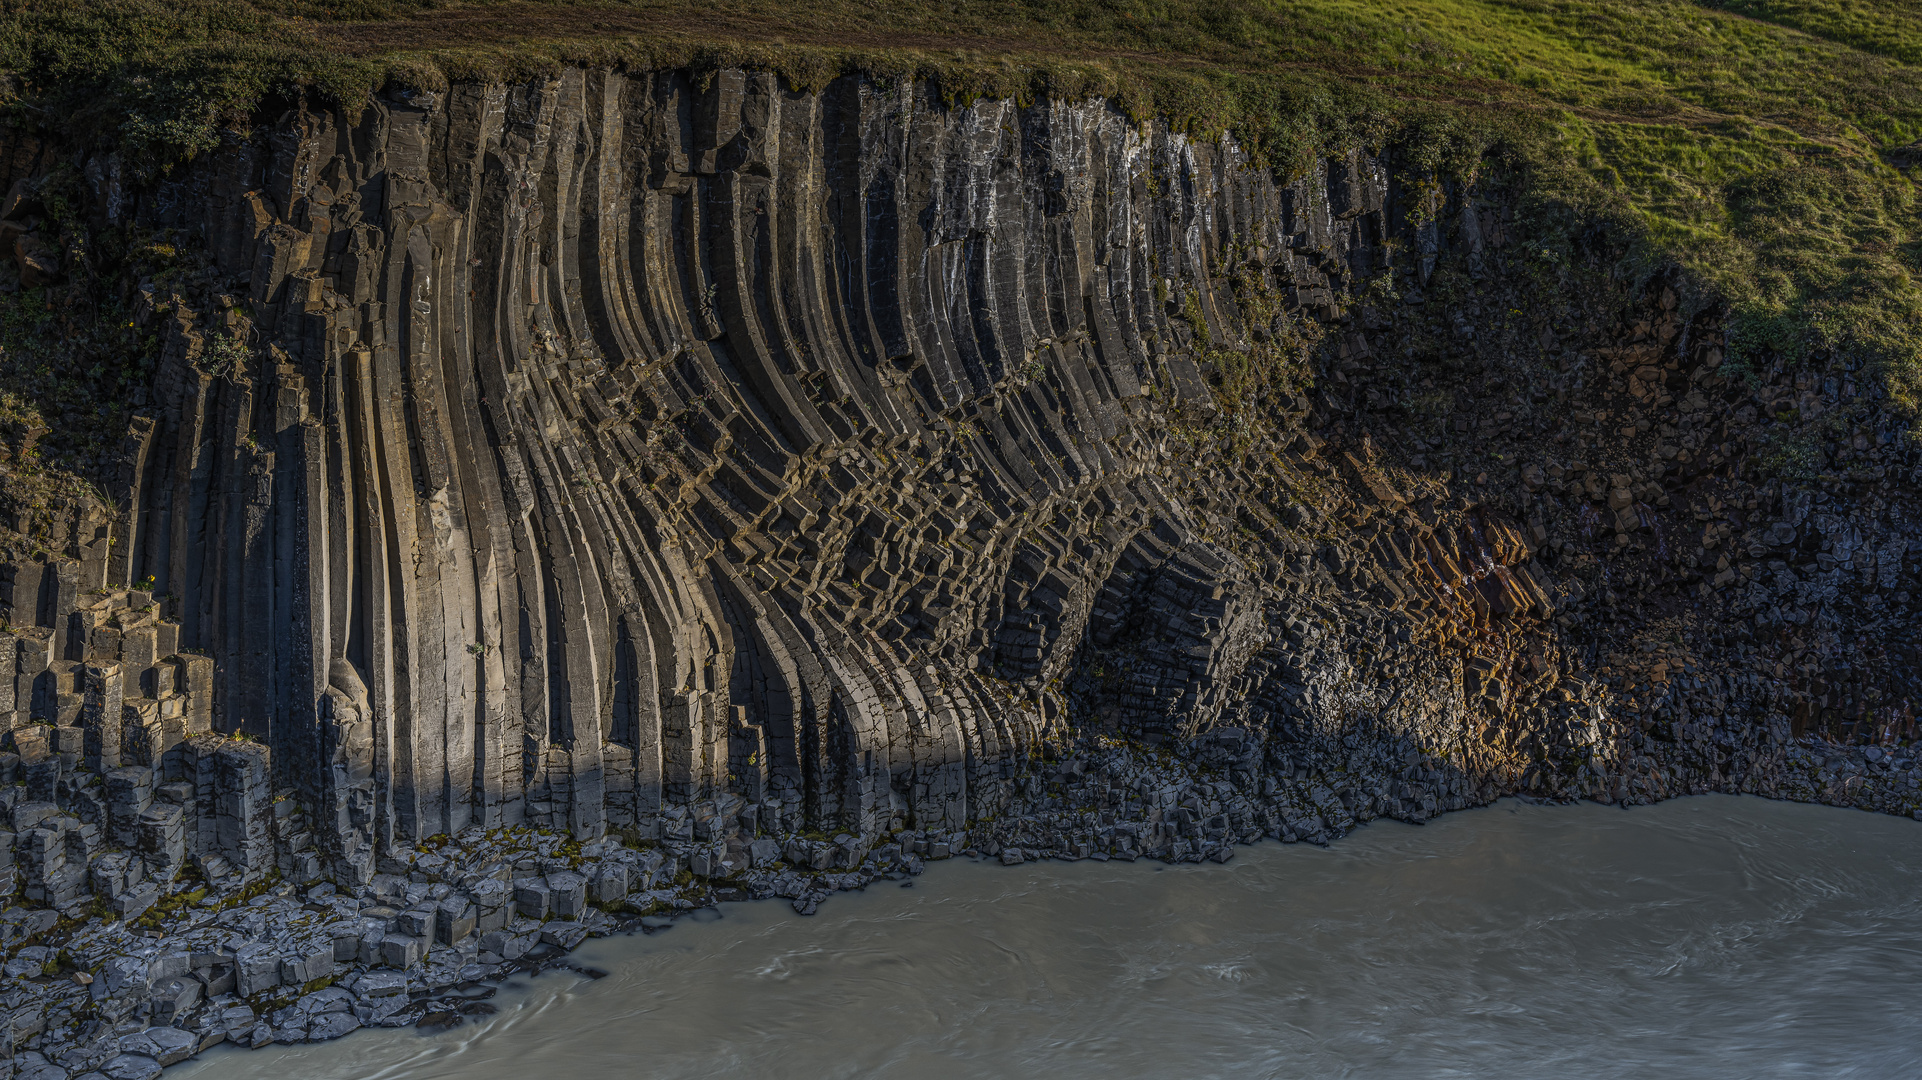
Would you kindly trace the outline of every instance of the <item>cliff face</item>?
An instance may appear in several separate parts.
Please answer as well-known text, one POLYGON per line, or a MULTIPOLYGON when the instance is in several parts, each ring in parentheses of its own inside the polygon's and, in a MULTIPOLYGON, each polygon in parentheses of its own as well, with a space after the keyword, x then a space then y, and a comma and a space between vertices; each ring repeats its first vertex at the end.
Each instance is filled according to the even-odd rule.
MULTIPOLYGON (((1206 594, 1170 687, 1129 698, 1144 730, 1170 734, 1215 716, 1261 637, 1259 604, 1237 560, 1194 536, 1189 513, 1159 474, 1168 454, 1145 419, 1170 405, 1207 409, 1211 397, 1155 294, 1193 290, 1221 338, 1238 334, 1209 277, 1230 237, 1304 268, 1309 289, 1383 235, 1380 171, 1363 164, 1337 181, 1360 214, 1330 211, 1324 177, 1283 189, 1227 153, 1135 127, 1100 105, 932 110, 918 94, 843 82, 821 97, 780 91, 772 78, 723 71, 702 89, 683 78, 575 74, 548 86, 469 88, 393 102, 357 121, 311 112, 154 197, 214 253, 217 272, 246 278, 266 363, 222 379, 192 366, 207 330, 182 328, 180 358, 132 494, 151 524, 131 537, 128 575, 176 596, 183 640, 223 654, 216 724, 257 734, 297 785, 330 755, 369 780, 372 810, 345 846, 499 824, 655 830, 662 809, 737 790, 780 827, 885 828, 895 817, 948 828, 1002 808, 1009 771, 1062 729, 1061 680, 1097 607, 1108 638, 1124 631, 1136 573, 1206 594)), ((337 781, 321 803, 362 797, 337 781)))
MULTIPOLYGON (((1606 293, 1518 226, 1513 202, 1358 154, 1284 182, 1225 142, 1197 142, 1094 104, 931 103, 923 89, 843 79, 812 95, 742 71, 646 76, 574 71, 552 82, 393 96, 355 116, 302 105, 161 183, 123 185, 110 156, 81 160, 99 224, 175 237, 205 268, 139 287, 165 344, 150 402, 123 447, 113 503, 24 514, 11 593, 20 802, 111 824, 162 870, 197 852, 237 869, 366 882, 383 856, 433 834, 518 824, 717 847, 728 833, 947 831, 1048 803, 1035 763, 1106 737, 1174 750, 1236 786, 1235 813, 1178 816, 1137 791, 1107 801, 1162 830, 1129 850, 1261 835, 1318 838, 1380 813, 1418 819, 1516 790, 1627 801, 1711 788, 1797 794, 1795 734, 1906 735, 1908 496, 1886 415, 1822 434, 1815 452, 1858 459, 1797 486, 1755 472, 1768 416, 1865 415, 1866 374, 1765 372, 1727 378, 1712 315, 1687 316, 1662 280, 1606 293)), ((1905 772, 1829 793, 1907 811, 1905 772)), ((62 154, 16 137, 6 179, 31 182, 62 154)), ((73 895, 52 870, 27 868, 49 900, 73 895)))

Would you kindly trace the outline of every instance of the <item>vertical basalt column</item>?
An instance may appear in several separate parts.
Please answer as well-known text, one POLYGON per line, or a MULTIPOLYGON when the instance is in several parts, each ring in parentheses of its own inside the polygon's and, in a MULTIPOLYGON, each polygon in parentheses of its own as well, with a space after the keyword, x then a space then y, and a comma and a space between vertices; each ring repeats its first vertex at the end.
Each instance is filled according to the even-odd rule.
POLYGON ((750 723, 748 708, 737 705, 731 710, 734 722, 731 771, 738 783, 738 789, 751 805, 761 803, 766 797, 766 750, 761 727, 750 723))
POLYGON ((33 561, 23 561, 15 564, 9 595, 9 622, 16 627, 24 626, 45 625, 45 600, 43 593, 46 567, 44 563, 33 561))
POLYGON ((178 400, 172 410, 175 435, 171 466, 167 558, 163 568, 156 572, 156 587, 175 597, 169 614, 180 623, 182 640, 190 646, 205 648, 209 645, 202 622, 205 548, 208 541, 208 500, 215 449, 209 436, 212 377, 189 368, 178 400))
POLYGON ((276 610, 276 538, 274 500, 275 453, 263 451, 252 455, 245 472, 238 575, 239 605, 229 611, 238 632, 237 664, 230 673, 230 710, 225 729, 244 733, 273 745, 282 741, 275 721, 281 705, 273 644, 285 613, 276 610))
POLYGON ((130 849, 135 847, 138 839, 137 827, 140 817, 151 805, 154 771, 147 767, 124 767, 109 771, 104 775, 109 836, 114 846, 130 849))
POLYGON ((87 770, 98 775, 120 768, 123 718, 124 684, 120 667, 115 664, 89 664, 84 669, 84 702, 80 719, 84 734, 84 760, 87 770))
POLYGON ((697 776, 695 765, 694 727, 698 722, 698 699, 694 694, 669 694, 662 707, 662 739, 664 766, 664 791, 668 800, 685 804, 694 800, 697 788, 697 776))
POLYGON ((118 476, 114 494, 118 501, 118 509, 113 523, 112 542, 106 562, 105 583, 110 586, 125 586, 137 583, 133 574, 133 563, 140 545, 146 538, 145 479, 153 446, 156 421, 149 416, 135 416, 120 448, 118 476))
POLYGON ((123 693, 128 699, 151 695, 154 688, 143 684, 150 679, 150 672, 159 658, 157 651, 158 632, 154 625, 139 625, 122 630, 120 646, 120 657, 123 676, 123 693))
POLYGON ((0 734, 11 730, 26 718, 19 715, 17 689, 17 672, 20 650, 15 634, 0 631, 0 734))
POLYGON ((15 676, 16 704, 22 720, 51 719, 53 704, 53 678, 48 670, 56 654, 55 633, 43 626, 16 627, 18 668, 15 676))
POLYGON ((325 480, 327 436, 319 424, 308 420, 290 427, 282 439, 294 448, 288 486, 295 492, 282 546, 289 549, 284 590, 288 625, 284 655, 287 678, 283 703, 284 731, 277 753, 293 760, 288 785, 304 793, 312 804, 319 806, 329 763, 321 751, 321 697, 326 688, 332 660, 330 651, 329 524, 331 515, 325 480))
POLYGON ((662 735, 664 704, 660 681, 661 665, 666 651, 659 617, 651 607, 641 614, 632 641, 635 651, 634 718, 632 800, 634 823, 651 834, 663 806, 664 784, 662 735))
POLYGON ((49 614, 60 643, 54 658, 78 662, 86 659, 84 651, 85 644, 77 629, 76 610, 79 594, 80 568, 77 563, 62 560, 54 565, 54 581, 49 614))
POLYGON ((385 438, 389 435, 376 404, 375 358, 369 350, 353 350, 343 356, 351 465, 357 502, 352 635, 349 652, 366 680, 373 723, 376 788, 375 831, 379 845, 391 844, 411 790, 405 775, 405 762, 409 759, 396 718, 407 709, 405 644, 396 631, 395 569, 401 556, 395 550, 400 532, 389 511, 393 503, 387 483, 385 438))
MULTIPOLYGON (((306 448, 301 435, 306 395, 303 379, 289 363, 276 366, 272 416, 274 455, 269 479, 271 504, 266 516, 273 524, 269 590, 273 617, 269 637, 270 667, 273 673, 266 709, 277 784, 289 791, 307 793, 310 785, 301 778, 312 778, 315 725, 311 617, 305 597, 304 563, 308 540, 302 528, 305 517, 306 448)), ((319 316, 309 315, 306 320, 312 333, 319 316)), ((309 340, 308 351, 322 347, 309 340)))
POLYGON ((273 798, 268 747, 251 742, 225 741, 212 751, 213 848, 243 874, 251 876, 272 870, 275 859, 270 830, 273 798))
POLYGON ((190 736, 211 733, 213 725, 214 661, 210 656, 199 654, 185 654, 178 657, 179 681, 182 691, 187 697, 185 713, 185 730, 190 736))
POLYGON ((105 588, 108 583, 109 565, 113 547, 113 518, 90 502, 77 511, 75 544, 78 550, 78 588, 81 593, 92 593, 105 588))
POLYGON ((265 503, 257 504, 250 538, 249 509, 257 494, 259 483, 249 474, 259 467, 259 451, 253 435, 254 388, 250 383, 220 383, 218 416, 210 423, 210 436, 214 437, 213 468, 208 485, 205 535, 208 541, 198 549, 201 571, 198 633, 191 639, 223 660, 216 669, 222 688, 214 703, 215 729, 230 734, 240 731, 243 721, 260 719, 249 715, 254 705, 250 692, 259 676, 254 667, 235 662, 255 647, 244 638, 249 618, 247 581, 251 571, 248 555, 267 556, 258 535, 264 526, 265 503))

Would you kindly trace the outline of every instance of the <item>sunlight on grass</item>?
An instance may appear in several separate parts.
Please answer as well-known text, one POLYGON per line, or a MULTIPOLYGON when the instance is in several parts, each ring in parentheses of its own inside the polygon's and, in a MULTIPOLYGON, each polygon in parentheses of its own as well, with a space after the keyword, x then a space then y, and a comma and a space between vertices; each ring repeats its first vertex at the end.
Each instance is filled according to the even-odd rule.
POLYGON ((926 80, 952 105, 983 97, 1106 96, 1140 119, 1155 114, 1200 137, 1230 131, 1258 160, 1287 173, 1348 146, 1394 147, 1405 171, 1467 175, 1494 155, 1519 168, 1537 193, 1574 211, 1633 223, 1658 259, 1673 259, 1735 314, 1736 338, 1800 361, 1821 352, 1885 366, 1891 391, 1907 400, 1922 371, 1913 185, 1891 162, 1922 130, 1922 2, 1911 0, 1725 0, 1010 0, 994 3, 923 0, 594 0, 17 0, 0 11, 0 69, 11 74, 15 107, 61 117, 71 133, 116 142, 133 162, 156 172, 211 147, 259 101, 303 86, 350 103, 387 84, 431 88, 456 80, 540 78, 568 64, 765 68, 812 89, 843 73, 926 80))

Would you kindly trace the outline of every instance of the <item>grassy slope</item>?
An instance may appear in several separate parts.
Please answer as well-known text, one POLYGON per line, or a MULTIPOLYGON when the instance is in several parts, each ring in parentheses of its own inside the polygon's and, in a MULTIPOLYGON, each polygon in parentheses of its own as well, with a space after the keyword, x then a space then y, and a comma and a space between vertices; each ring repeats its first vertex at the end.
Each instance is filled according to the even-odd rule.
POLYGON ((1580 208, 1635 220, 1656 254, 1680 262, 1735 312, 1730 335, 1739 351, 1882 363, 1895 396, 1912 403, 1922 378, 1922 292, 1916 285, 1917 207, 1900 148, 1922 137, 1922 5, 1913 0, 1210 0, 597 0, 0 0, 0 71, 9 72, 20 111, 115 141, 156 169, 215 144, 219 127, 241 124, 250 103, 299 83, 350 101, 389 81, 431 86, 452 79, 540 74, 570 62, 746 64, 776 68, 804 86, 848 70, 933 79, 956 100, 978 94, 1109 93, 1139 115, 1159 114, 1198 131, 1227 126, 1279 168, 1343 144, 1396 141, 1439 170, 1470 168, 1496 142, 1531 164, 1538 191, 1580 208))

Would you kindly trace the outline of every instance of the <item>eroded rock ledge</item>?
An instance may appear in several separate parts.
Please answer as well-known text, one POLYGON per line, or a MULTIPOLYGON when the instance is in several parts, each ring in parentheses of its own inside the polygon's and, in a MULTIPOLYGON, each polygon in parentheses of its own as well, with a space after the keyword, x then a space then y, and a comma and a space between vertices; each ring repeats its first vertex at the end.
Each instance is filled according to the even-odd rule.
POLYGON ((1513 793, 1631 803, 1714 789, 1917 812, 1911 709, 1914 451, 1869 374, 1837 356, 1810 370, 1726 365, 1716 310, 1678 296, 1678 282, 1613 274, 1621 242, 1534 209, 1496 172, 1476 186, 1424 174, 1393 151, 1333 158, 1294 178, 1092 102, 939 106, 920 88, 841 80, 819 95, 786 90, 767 74, 571 72, 551 82, 387 97, 353 117, 303 102, 162 182, 126 183, 115 160, 13 132, 1 157, 21 284, 58 280, 46 184, 76 185, 84 228, 167 238, 184 262, 127 288, 163 346, 149 400, 113 463, 110 500, 15 507, 0 663, 0 806, 20 904, 1 921, 22 1067, 131 1076, 210 1039, 306 1038, 448 1012, 527 949, 712 899, 783 895, 808 911, 827 893, 966 849, 995 856, 1218 858, 1259 837, 1323 842, 1377 815, 1418 820, 1513 793))

